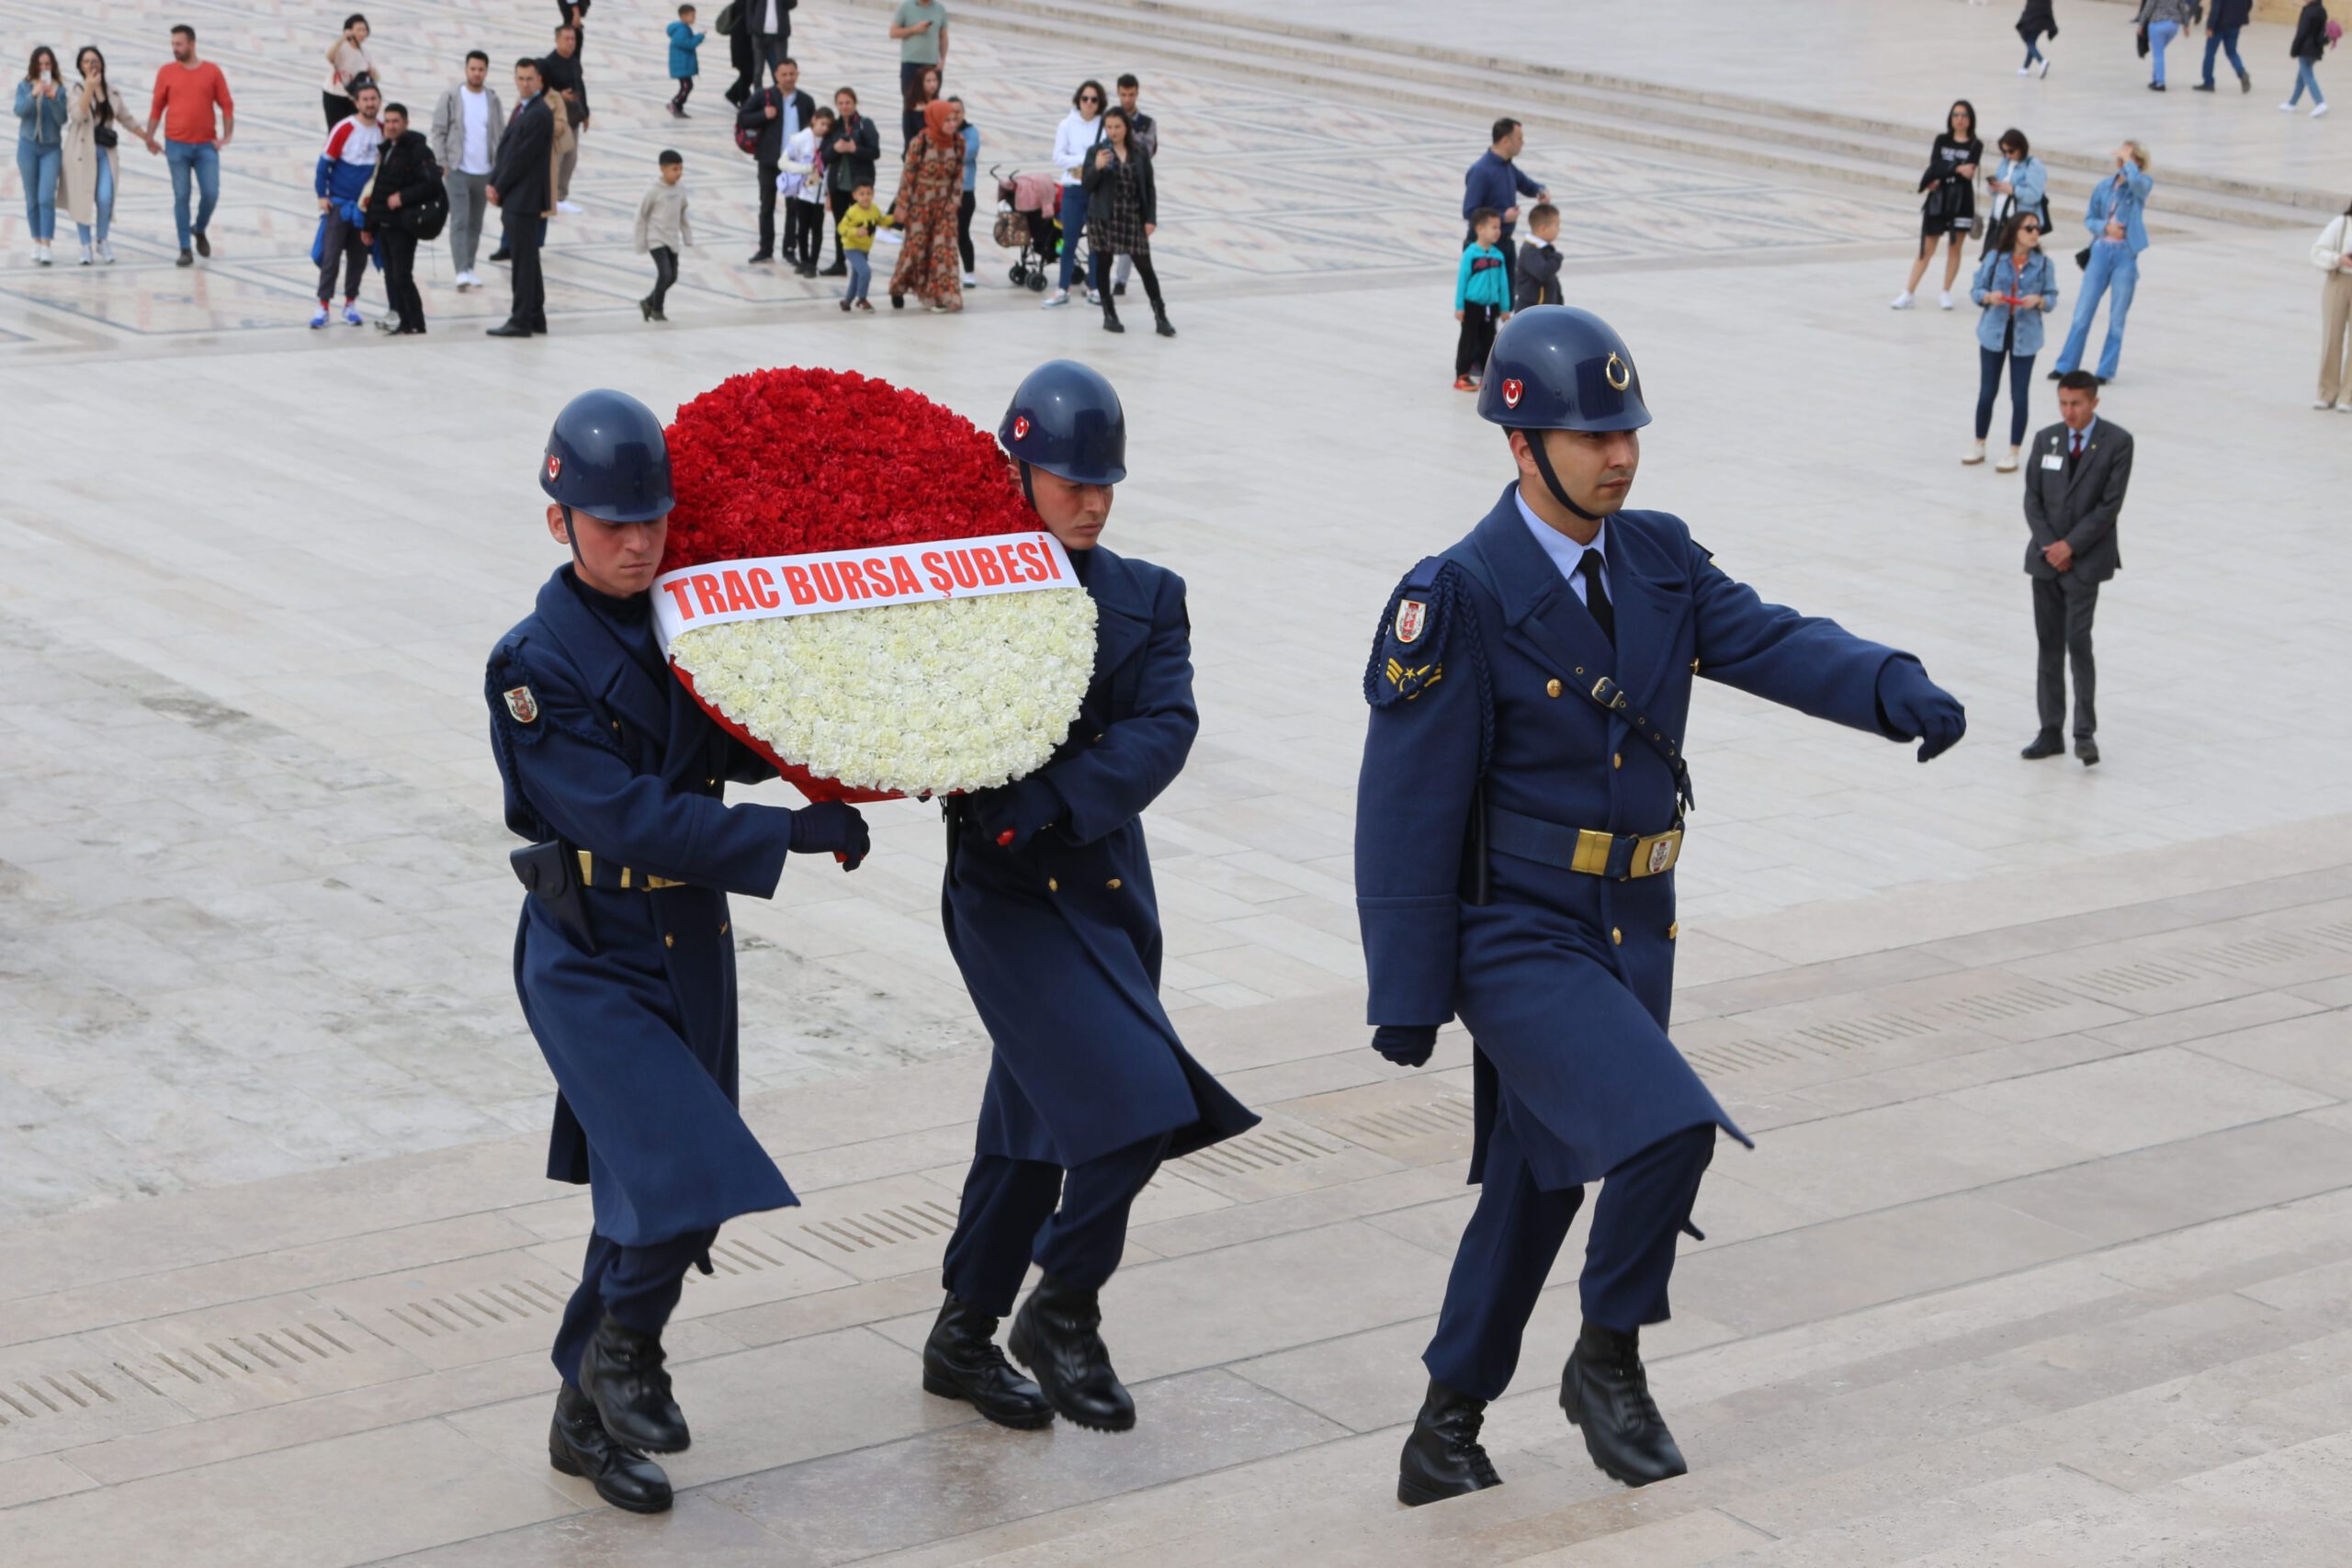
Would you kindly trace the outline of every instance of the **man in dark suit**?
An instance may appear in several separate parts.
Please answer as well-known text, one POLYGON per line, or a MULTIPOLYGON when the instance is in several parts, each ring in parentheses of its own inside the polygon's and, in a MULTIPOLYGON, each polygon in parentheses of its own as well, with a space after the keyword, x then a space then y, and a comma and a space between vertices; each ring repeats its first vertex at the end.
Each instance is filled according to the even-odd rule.
POLYGON ((2074 728, 2075 751, 2085 766, 2098 763, 2092 626, 2098 589, 2120 566, 2115 528, 2131 478, 2134 441, 2128 431, 2097 416, 2099 381, 2088 372, 2075 370, 2060 378, 2058 396, 2062 422, 2037 434, 2026 476, 2024 510, 2031 538, 2023 563, 2032 581, 2035 626, 2039 649, 2038 694, 2040 731, 2020 755, 2037 760, 2064 752, 2062 726, 2065 718, 2065 666, 2071 661, 2075 689, 2074 728))
POLYGON ((545 215, 552 201, 550 160, 554 135, 552 113, 544 95, 540 67, 537 59, 518 59, 514 69, 518 100, 495 159, 485 196, 501 211, 504 249, 511 254, 513 298, 509 319, 486 335, 518 338, 547 333, 540 257, 545 215))
MULTIPOLYGON (((775 85, 754 92, 738 114, 738 129, 756 129, 755 164, 759 209, 757 252, 749 258, 751 264, 765 264, 774 258, 777 179, 784 149, 798 131, 810 126, 815 106, 808 93, 797 89, 798 66, 787 58, 775 67, 775 85)), ((804 269, 792 242, 799 237, 797 232, 787 236, 786 253, 796 270, 813 276, 813 262, 804 269)))

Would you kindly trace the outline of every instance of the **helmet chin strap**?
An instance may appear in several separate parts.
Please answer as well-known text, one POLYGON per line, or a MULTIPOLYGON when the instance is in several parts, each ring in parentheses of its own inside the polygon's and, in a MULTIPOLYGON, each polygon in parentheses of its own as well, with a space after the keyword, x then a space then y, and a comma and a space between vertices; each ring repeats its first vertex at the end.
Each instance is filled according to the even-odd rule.
POLYGON ((1037 504, 1035 498, 1031 467, 1025 460, 1017 460, 1022 488, 1025 498, 1034 513, 1037 511, 1037 504))
POLYGON ((565 522, 566 540, 573 558, 576 570, 585 566, 577 541, 578 531, 571 508, 569 504, 560 503, 565 522))
POLYGON ((1572 499, 1558 477, 1550 460, 1544 437, 1544 433, 1540 430, 1522 430, 1522 434, 1547 488, 1554 499, 1580 519, 1596 524, 1605 521, 1605 516, 1588 511, 1572 499))

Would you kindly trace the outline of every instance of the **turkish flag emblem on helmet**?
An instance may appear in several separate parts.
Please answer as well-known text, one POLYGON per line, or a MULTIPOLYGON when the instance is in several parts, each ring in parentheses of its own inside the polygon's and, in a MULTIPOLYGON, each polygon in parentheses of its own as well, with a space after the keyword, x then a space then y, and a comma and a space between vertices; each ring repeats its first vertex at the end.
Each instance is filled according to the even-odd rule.
POLYGON ((1012 433, 1015 440, 1024 439, 1031 427, 1030 423, 1025 416, 1016 416, 1012 425, 1012 433))
POLYGON ((548 454, 545 459, 546 476, 550 482, 559 477, 561 466, 561 458, 556 454, 548 454))
POLYGON ((1507 408, 1516 409, 1524 392, 1524 383, 1518 378, 1505 378, 1501 384, 1502 398, 1507 408))

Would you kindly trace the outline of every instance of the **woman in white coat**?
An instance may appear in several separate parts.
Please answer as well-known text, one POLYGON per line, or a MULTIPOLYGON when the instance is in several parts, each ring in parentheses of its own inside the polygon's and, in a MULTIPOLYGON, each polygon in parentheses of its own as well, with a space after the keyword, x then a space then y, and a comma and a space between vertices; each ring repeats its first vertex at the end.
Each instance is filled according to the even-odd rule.
POLYGON ((2333 220, 2319 237, 2312 251, 2312 264, 2325 274, 2322 297, 2323 340, 2315 409, 2352 412, 2352 204, 2333 220))
POLYGON ((108 236, 119 175, 119 148, 123 135, 138 139, 153 153, 157 143, 107 80, 103 54, 94 46, 85 46, 76 56, 77 80, 71 93, 62 148, 60 201, 77 226, 81 265, 115 261, 108 236))

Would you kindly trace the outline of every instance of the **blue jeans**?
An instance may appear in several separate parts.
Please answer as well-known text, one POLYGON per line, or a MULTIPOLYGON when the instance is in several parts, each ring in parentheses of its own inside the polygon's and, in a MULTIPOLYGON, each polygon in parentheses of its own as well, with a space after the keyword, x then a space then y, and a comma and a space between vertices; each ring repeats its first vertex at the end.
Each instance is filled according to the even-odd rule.
POLYGON ((1062 186, 1060 215, 1063 234, 1058 274, 1058 288, 1065 292, 1069 288, 1089 210, 1089 197, 1082 186, 1070 185, 1062 186))
POLYGON ((17 166, 24 191, 28 224, 31 238, 46 242, 54 236, 56 200, 62 169, 62 146, 57 144, 40 145, 20 139, 17 145, 17 166))
POLYGON ((210 142, 183 142, 165 140, 164 150, 174 193, 174 209, 179 250, 190 249, 191 233, 206 232, 219 197, 219 165, 217 146, 210 142), (195 181, 200 199, 193 222, 189 216, 190 177, 195 181))
POLYGON ((96 152, 97 170, 95 196, 96 226, 76 223, 80 243, 88 246, 94 240, 102 243, 108 236, 115 197, 114 152, 99 148, 96 152))
POLYGON ((2154 84, 2160 85, 2165 84, 2165 50, 2180 29, 2177 23, 2166 20, 2152 22, 2148 29, 2154 84))
POLYGON ((2242 77, 2248 75, 2236 48, 2240 28, 2233 28, 2210 33, 2203 58, 2202 83, 2209 87, 2214 85, 2217 56, 2224 51, 2234 72, 2242 77))
POLYGON ((2137 281, 2137 259, 2125 242, 2102 239, 2093 243, 2070 329, 2055 367, 2062 374, 2079 367, 2100 297, 2111 290, 2108 331, 2096 375, 2109 380, 2117 374, 2126 321, 2137 281))
POLYGON ((2297 63, 2297 76, 2293 91, 2289 101, 2290 106, 2299 102, 2307 88, 2314 105, 2324 104, 2324 100, 2316 80, 2312 62, 2300 59, 2297 63))
POLYGON ((2012 350, 1986 349, 1980 344, 1980 389, 1975 416, 1975 437, 1982 442, 1988 435, 2004 359, 2007 358, 2011 413, 2009 445, 2014 447, 2022 446, 2028 424, 2028 399, 2035 355, 2018 355, 2012 350))
POLYGON ((2027 52, 2024 62, 2025 66, 2030 67, 2043 58, 2035 39, 2030 39, 2026 40, 2027 52))
POLYGON ((854 304, 866 300, 870 285, 871 266, 869 252, 859 250, 845 250, 844 254, 848 270, 848 281, 843 297, 844 301, 854 304))

